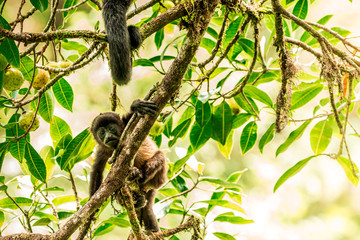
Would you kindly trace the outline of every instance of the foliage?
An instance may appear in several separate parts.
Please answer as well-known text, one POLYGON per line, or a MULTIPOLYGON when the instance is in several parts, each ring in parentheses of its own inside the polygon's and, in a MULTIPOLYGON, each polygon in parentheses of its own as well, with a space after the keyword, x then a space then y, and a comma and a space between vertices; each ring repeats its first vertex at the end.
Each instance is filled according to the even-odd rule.
MULTIPOLYGON (((360 66, 357 56, 358 49, 345 38, 350 32, 340 27, 329 28, 325 26, 332 16, 323 16, 316 24, 305 20, 314 0, 267 1, 256 1, 258 5, 251 6, 253 1, 223 1, 218 5, 199 47, 201 51, 194 57, 182 79, 183 89, 167 103, 150 134, 158 145, 176 149, 178 157, 170 160, 168 170, 169 182, 160 189, 154 210, 158 218, 169 217, 196 215, 201 219, 201 237, 205 237, 209 223, 249 224, 254 222, 247 218, 241 205, 242 191, 238 182, 244 172, 237 169, 225 180, 203 174, 204 163, 196 161, 194 154, 210 141, 216 141, 219 151, 228 159, 234 147, 240 149, 243 155, 258 148, 262 154, 267 146, 285 126, 292 128, 296 126, 274 152, 276 156, 288 150, 303 136, 308 137, 313 155, 298 161, 282 175, 274 185, 274 192, 290 178, 294 176, 319 155, 336 159, 351 183, 358 186, 359 170, 351 158, 352 154, 347 145, 350 134, 360 137, 351 124, 350 114, 357 114, 357 98, 354 93, 360 66), (294 59, 306 51, 314 56, 310 67, 294 65, 294 59), (186 201, 201 185, 211 192, 207 199, 186 201), (215 207, 221 207, 226 210, 209 221, 215 207), (338 152, 327 151, 329 144, 338 143, 338 152), (188 144, 187 148, 178 148, 181 138, 188 144), (273 96, 271 89, 278 89, 278 97, 273 96), (276 122, 271 122, 269 115, 276 115, 276 122), (234 141, 236 131, 240 134, 239 141, 234 141), (346 46, 346 51, 339 50, 338 45, 346 46), (292 118, 304 112, 301 119, 292 118), (275 57, 275 49, 280 57, 275 57)), ((60 223, 72 217, 87 201, 78 196, 73 176, 74 167, 88 160, 96 145, 86 125, 79 134, 73 134, 71 122, 67 122, 54 114, 56 107, 74 112, 74 93, 72 83, 67 80, 67 76, 87 65, 92 65, 95 59, 106 58, 106 42, 99 23, 94 24, 92 31, 82 32, 70 32, 69 21, 83 11, 101 14, 96 1, 65 1, 62 7, 58 1, 33 0, 28 3, 20 4, 18 15, 7 15, 5 10, 14 6, 6 1, 1 1, 0 32, 1 39, 0 52, 6 59, 6 68, 0 71, 0 108, 6 122, 0 123, 6 136, 0 144, 0 169, 4 161, 17 160, 24 174, 11 179, 1 178, 1 191, 7 196, 0 200, 0 225, 3 232, 12 221, 19 221, 27 232, 32 233, 35 226, 43 226, 50 233, 61 230, 60 223), (38 114, 44 120, 42 128, 47 128, 53 141, 38 152, 30 130, 38 114), (8 91, 2 88, 5 81, 4 74, 11 67, 19 69, 26 81, 18 90, 8 91), (17 27, 25 22, 35 22, 33 15, 37 11, 48 22, 38 36, 19 31, 17 27), (39 91, 31 87, 40 68, 49 71, 51 78, 39 91), (32 192, 27 197, 13 196, 9 189, 15 186, 21 189, 24 179, 31 179, 32 192), (27 111, 34 112, 34 118, 27 129, 20 129, 19 116, 27 111), (64 195, 64 189, 53 182, 60 177, 69 180, 75 192, 71 195, 64 195), (56 9, 62 14, 61 18, 55 14, 56 9), (62 173, 55 176, 54 169, 62 173), (63 206, 73 204, 76 208, 63 206)), ((176 26, 187 28, 196 24, 191 16, 201 8, 199 1, 171 1, 174 7, 164 11, 164 2, 151 1, 146 12, 128 12, 128 19, 137 14, 140 20, 136 23, 146 41, 151 41, 156 48, 148 58, 141 50, 133 63, 134 71, 141 68, 149 68, 166 77, 169 70, 168 65, 174 63, 189 39, 188 35, 178 32, 176 26), (153 30, 151 23, 163 16, 169 16, 181 8, 187 9, 182 15, 165 23, 164 27, 153 30), (154 38, 148 38, 154 32, 154 38)), ((118 228, 130 227, 129 217, 124 212, 97 222, 93 230, 93 237, 104 235, 118 228)), ((227 233, 215 232, 217 239, 236 239, 227 233)), ((104 206, 98 213, 103 214, 104 206)), ((179 239, 175 235, 170 239, 179 239)))

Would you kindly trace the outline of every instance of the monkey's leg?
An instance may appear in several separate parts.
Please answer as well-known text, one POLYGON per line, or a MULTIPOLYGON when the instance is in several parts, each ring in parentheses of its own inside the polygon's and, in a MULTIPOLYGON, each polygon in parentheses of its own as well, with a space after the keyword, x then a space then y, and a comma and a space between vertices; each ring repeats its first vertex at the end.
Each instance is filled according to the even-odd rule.
POLYGON ((153 209, 152 209, 155 197, 156 191, 155 189, 154 189, 147 191, 146 196, 147 202, 144 208, 141 209, 141 218, 143 218, 139 221, 143 222, 145 229, 148 232, 156 232, 160 230, 157 220, 153 212, 153 209))
POLYGON ((163 152, 159 151, 157 152, 156 152, 152 158, 148 159, 142 168, 143 178, 139 180, 139 183, 144 186, 148 183, 153 187, 151 188, 158 188, 165 182, 166 178, 165 156, 163 152))

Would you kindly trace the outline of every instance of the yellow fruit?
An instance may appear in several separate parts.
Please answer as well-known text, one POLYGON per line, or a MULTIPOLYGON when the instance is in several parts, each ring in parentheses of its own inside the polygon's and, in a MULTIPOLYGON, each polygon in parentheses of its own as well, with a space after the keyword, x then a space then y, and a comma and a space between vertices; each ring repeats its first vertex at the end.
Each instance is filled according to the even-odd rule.
MULTIPOLYGON (((59 66, 60 68, 59 63, 55 62, 48 62, 50 63, 46 64, 46 66, 55 68, 59 68, 59 66)), ((50 70, 50 77, 53 78, 59 73, 51 72, 50 70)))
POLYGON ((6 57, 4 55, 0 54, 0 71, 4 70, 8 63, 6 57))
POLYGON ((162 133, 164 128, 164 124, 161 122, 156 121, 152 127, 150 131, 150 133, 151 135, 156 136, 160 135, 162 133))
MULTIPOLYGON (((31 124, 32 120, 34 117, 35 113, 33 112, 30 112, 22 114, 19 120, 19 125, 22 130, 27 131, 31 124)), ((33 124, 30 129, 30 131, 34 131, 38 129, 40 124, 39 119, 37 116, 36 117, 33 124)))
POLYGON ((162 14, 163 13, 167 10, 175 6, 175 4, 171 1, 165 1, 161 4, 160 5, 159 10, 162 14))
POLYGON ((34 78, 33 85, 32 85, 35 89, 39 90, 40 89, 48 83, 50 79, 50 75, 48 71, 42 69, 38 69, 38 73, 36 77, 34 78))
POLYGON ((233 98, 231 98, 226 101, 229 105, 232 111, 232 114, 235 115, 239 114, 241 112, 241 108, 240 107, 233 98))
POLYGON ((59 67, 61 68, 65 68, 69 67, 72 63, 71 61, 67 60, 60 60, 62 61, 58 62, 59 67))
POLYGON ((24 82, 24 78, 21 72, 21 71, 18 70, 13 68, 11 68, 7 70, 4 75, 4 79, 3 88, 9 91, 14 91, 20 88, 24 82))

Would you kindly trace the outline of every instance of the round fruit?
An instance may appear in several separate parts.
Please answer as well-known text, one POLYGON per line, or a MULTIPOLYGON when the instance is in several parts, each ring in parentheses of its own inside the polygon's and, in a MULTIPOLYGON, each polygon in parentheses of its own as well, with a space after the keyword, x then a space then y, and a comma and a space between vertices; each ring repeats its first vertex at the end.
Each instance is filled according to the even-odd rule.
MULTIPOLYGON (((34 112, 30 112, 22 114, 19 120, 19 125, 22 130, 27 131, 30 126, 35 114, 34 112)), ((34 131, 38 129, 40 124, 39 122, 39 118, 36 116, 33 124, 30 129, 30 131, 34 131)))
POLYGON ((151 135, 156 136, 160 135, 162 133, 164 128, 164 124, 161 122, 156 121, 152 127, 150 131, 150 133, 151 135))
MULTIPOLYGON (((46 64, 46 66, 54 68, 59 68, 59 66, 60 68, 59 63, 55 62, 48 62, 50 63, 46 64)), ((50 77, 53 78, 59 73, 51 72, 50 70, 50 77)))
POLYGON ((72 63, 71 61, 67 60, 61 60, 58 64, 60 68, 65 68, 69 67, 72 63))
POLYGON ((38 69, 38 73, 33 82, 33 87, 38 90, 40 89, 48 83, 50 79, 50 75, 48 71, 42 69, 38 69))
POLYGON ((13 68, 11 68, 7 70, 4 75, 4 79, 3 88, 9 91, 14 91, 20 88, 24 82, 24 78, 21 72, 21 71, 18 70, 13 68))
POLYGON ((233 98, 231 98, 226 101, 229 105, 232 111, 232 114, 235 115, 239 114, 241 112, 241 108, 240 107, 233 98))
POLYGON ((6 57, 2 54, 0 54, 0 71, 4 70, 6 67, 8 63, 6 57))
POLYGON ((175 4, 171 1, 165 1, 161 4, 160 5, 159 10, 162 14, 163 13, 167 10, 175 6, 175 4))

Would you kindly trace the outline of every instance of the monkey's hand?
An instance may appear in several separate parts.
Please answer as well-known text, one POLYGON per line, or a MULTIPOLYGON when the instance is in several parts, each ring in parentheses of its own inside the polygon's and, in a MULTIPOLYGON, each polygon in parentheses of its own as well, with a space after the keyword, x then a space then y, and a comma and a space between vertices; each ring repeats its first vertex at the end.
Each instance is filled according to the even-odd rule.
POLYGON ((152 115, 156 115, 158 111, 158 108, 153 102, 137 99, 135 100, 134 100, 130 108, 132 112, 137 113, 141 116, 143 116, 146 114, 152 115))
POLYGON ((127 179, 129 180, 127 181, 133 181, 143 178, 143 174, 142 173, 137 167, 133 167, 130 174, 129 175, 127 179))

